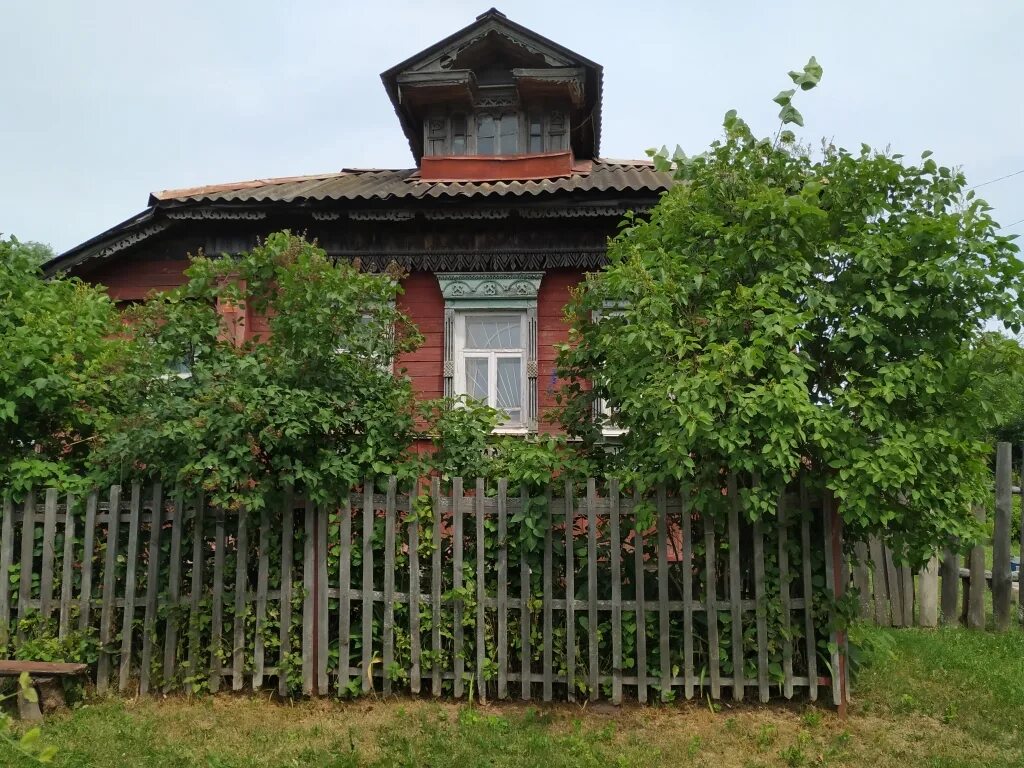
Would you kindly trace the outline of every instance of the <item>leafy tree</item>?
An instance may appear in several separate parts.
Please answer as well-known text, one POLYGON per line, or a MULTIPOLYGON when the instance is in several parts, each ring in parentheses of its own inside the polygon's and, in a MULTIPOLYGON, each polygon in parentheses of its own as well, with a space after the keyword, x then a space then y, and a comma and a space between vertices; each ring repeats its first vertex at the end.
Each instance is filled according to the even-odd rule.
MULTIPOLYGON (((604 398, 626 435, 611 462, 616 470, 645 488, 666 480, 694 486, 696 510, 715 515, 727 502, 722 493, 724 472, 739 473, 743 508, 753 519, 774 514, 774 492, 804 468, 838 497, 845 523, 854 535, 886 529, 913 556, 922 556, 951 535, 968 539, 975 529, 967 505, 985 491, 986 437, 1005 406, 974 375, 986 321, 995 317, 1016 333, 1022 319, 1021 265, 1010 237, 1000 236, 987 204, 968 189, 962 172, 940 165, 925 151, 919 163, 863 145, 855 152, 826 143, 816 153, 798 143, 789 126, 803 124, 791 89, 778 94, 781 125, 775 138, 759 138, 733 110, 724 117, 725 136, 696 158, 651 151, 659 168, 673 167, 679 183, 659 201, 649 220, 631 219, 610 245, 608 268, 592 277, 570 307, 574 341, 561 351, 562 375, 573 382, 565 388, 564 421, 593 446, 598 436, 590 416, 594 398, 604 398)), ((815 87, 822 73, 814 58, 790 78, 802 91, 815 87)))
POLYGON ((29 241, 20 244, 22 250, 29 259, 37 266, 41 266, 54 258, 56 254, 52 247, 48 244, 39 242, 29 241))
POLYGON ((68 487, 81 472, 90 444, 119 402, 119 388, 112 383, 124 364, 123 346, 116 336, 119 327, 117 310, 104 291, 73 279, 43 280, 36 251, 12 238, 0 240, 0 485, 20 494, 30 487, 52 483, 68 487))
POLYGON ((95 464, 99 469, 113 467, 123 476, 159 475, 166 481, 203 489, 214 505, 258 509, 286 483, 321 500, 351 487, 367 475, 412 474, 416 469, 407 459, 407 449, 414 436, 414 405, 409 381, 391 373, 390 360, 419 343, 419 336, 393 302, 400 289, 396 275, 372 275, 345 261, 332 262, 322 249, 300 237, 282 231, 237 258, 195 257, 187 271, 188 283, 133 308, 128 317, 137 366, 122 380, 133 391, 135 407, 125 411, 98 447, 95 464), (267 317, 270 335, 238 343, 241 320, 229 321, 224 307, 240 309, 247 305, 255 316, 267 317))

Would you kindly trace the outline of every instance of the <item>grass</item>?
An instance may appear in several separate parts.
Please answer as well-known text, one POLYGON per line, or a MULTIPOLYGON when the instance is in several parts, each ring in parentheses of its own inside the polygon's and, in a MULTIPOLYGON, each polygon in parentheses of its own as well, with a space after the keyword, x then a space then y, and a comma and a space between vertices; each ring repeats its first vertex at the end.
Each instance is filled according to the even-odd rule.
MULTIPOLYGON (((1002 635, 937 630, 865 630, 870 662, 860 673, 849 718, 842 722, 830 708, 802 702, 787 705, 723 707, 716 714, 704 703, 638 708, 502 705, 474 706, 406 699, 280 704, 261 697, 107 699, 94 701, 65 715, 51 717, 43 728, 43 740, 60 748, 55 766, 102 768, 125 766, 232 768, 243 766, 322 766, 329 768, 360 766, 714 766, 724 768, 766 766, 964 767, 1024 766, 1024 747, 1018 735, 1024 718, 1024 635, 1018 631, 1002 635)), ((0 747, 0 765, 19 767, 31 764, 0 747)))

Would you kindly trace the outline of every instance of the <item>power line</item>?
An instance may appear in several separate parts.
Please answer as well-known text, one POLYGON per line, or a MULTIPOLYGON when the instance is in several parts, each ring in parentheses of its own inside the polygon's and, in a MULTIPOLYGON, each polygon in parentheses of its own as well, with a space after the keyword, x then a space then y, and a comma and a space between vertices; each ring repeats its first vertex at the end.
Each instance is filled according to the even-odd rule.
POLYGON ((1012 173, 993 179, 977 184, 968 189, 975 189, 994 183, 1019 175, 1024 174, 1024 169, 1022 169, 1012 173))
POLYGON ((999 227, 1000 230, 1009 229, 1020 224, 1024 223, 1024 217, 1010 224, 999 227))

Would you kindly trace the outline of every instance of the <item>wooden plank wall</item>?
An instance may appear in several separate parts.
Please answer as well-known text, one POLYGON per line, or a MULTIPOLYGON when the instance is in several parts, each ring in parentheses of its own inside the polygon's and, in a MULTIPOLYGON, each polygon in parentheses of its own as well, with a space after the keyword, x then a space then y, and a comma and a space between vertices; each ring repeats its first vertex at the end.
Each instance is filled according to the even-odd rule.
POLYGON ((560 483, 539 494, 482 480, 406 488, 390 477, 364 486, 336 504, 316 504, 291 493, 256 513, 214 509, 200 495, 137 484, 74 497, 51 490, 18 503, 3 501, 0 525, 0 571, 30 576, 0 589, 0 643, 6 643, 32 615, 53 623, 61 633, 89 632, 102 642, 95 670, 97 688, 129 692, 273 688, 287 695, 422 692, 484 699, 645 701, 701 698, 790 697, 804 690, 812 697, 839 685, 818 672, 835 667, 835 658, 817 656, 830 627, 818 625, 823 607, 810 598, 812 583, 832 573, 831 525, 807 492, 778 496, 779 522, 745 523, 735 480, 727 488, 734 502, 720 520, 707 524, 689 510, 689 497, 662 486, 646 500, 612 482, 560 483), (641 530, 640 519, 657 521, 641 530))

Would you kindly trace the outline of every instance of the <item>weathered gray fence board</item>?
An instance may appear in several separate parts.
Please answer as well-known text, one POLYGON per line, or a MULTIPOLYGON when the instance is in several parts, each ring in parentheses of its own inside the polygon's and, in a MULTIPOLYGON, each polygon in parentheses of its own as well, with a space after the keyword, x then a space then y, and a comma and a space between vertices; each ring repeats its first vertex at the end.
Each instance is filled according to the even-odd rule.
POLYGON ((0 647, 6 647, 10 637, 10 574, 13 560, 14 532, 13 522, 14 514, 14 503, 10 497, 5 497, 3 501, 3 516, 0 525, 0 647))
POLYGON ((707 617, 709 658, 708 662, 711 693, 712 698, 717 699, 721 697, 719 629, 719 618, 716 608, 718 604, 717 593, 717 580, 716 555, 717 549, 714 522, 706 518, 703 522, 705 543, 705 612, 707 617))
POLYGON ((290 634, 292 611, 293 579, 294 512, 294 503, 291 488, 285 491, 284 503, 282 512, 281 563, 280 616, 279 629, 279 648, 278 669, 282 672, 278 677, 278 692, 283 696, 288 694, 288 680, 283 672, 288 658, 292 652, 290 634))
POLYGON ((164 693, 170 692, 176 671, 179 626, 177 609, 181 599, 181 560, 184 495, 180 492, 175 495, 174 509, 175 513, 172 522, 169 558, 168 595, 168 613, 164 639, 164 651, 162 672, 164 693))
POLYGON ((733 682, 732 687, 734 700, 739 701, 743 699, 744 677, 743 650, 743 629, 741 599, 740 551, 739 502, 736 478, 734 474, 729 477, 728 490, 730 498, 728 518, 729 558, 729 589, 730 595, 733 668, 733 682))
MULTIPOLYGON (((978 544, 971 548, 969 560, 970 578, 968 596, 967 627, 974 629, 984 629, 986 617, 984 594, 986 586, 985 571, 985 555, 984 546, 978 544)), ((986 517, 985 507, 977 506, 974 510, 975 516, 979 523, 984 524, 986 517)))
POLYGON ((349 499, 347 495, 342 501, 340 526, 339 579, 339 656, 338 689, 340 694, 346 690, 350 682, 351 642, 351 555, 352 533, 352 511, 349 499))
POLYGON ((361 611, 362 662, 361 667, 362 691, 368 692, 372 685, 370 667, 373 656, 372 637, 373 609, 373 562, 374 558, 373 545, 373 481, 367 478, 364 482, 364 500, 362 510, 362 571, 361 586, 362 590, 361 611))
POLYGON ((431 606, 432 621, 431 638, 431 650, 435 656, 431 666, 432 696, 439 697, 442 692, 442 671, 437 660, 441 647, 441 628, 442 563, 441 542, 442 512, 440 488, 440 479, 434 476, 431 480, 431 497, 433 502, 431 606))
POLYGON ((567 701, 576 702, 576 656, 577 652, 575 606, 575 574, 574 549, 576 520, 573 499, 573 482, 567 479, 564 483, 565 515, 565 569, 566 625, 566 644, 567 652, 566 659, 567 701))
MULTIPOLYGON (((61 565, 61 585, 58 630, 58 639, 64 639, 69 632, 73 589, 74 565, 75 524, 74 515, 75 499, 70 493, 66 498, 66 504, 63 525, 63 549, 61 565)), ((0 578, 10 572, 0 568, 0 578)))
POLYGON ((79 603, 79 630, 85 630, 90 624, 90 619, 92 595, 92 577, 97 510, 98 506, 98 491, 94 490, 89 494, 86 504, 86 514, 83 533, 83 552, 81 582, 80 587, 81 591, 79 603))
POLYGON ((212 602, 210 670, 209 685, 211 692, 217 692, 220 686, 222 673, 224 578, 226 537, 225 530, 225 515, 221 509, 214 512, 214 557, 212 602))
POLYGON ((409 557, 409 621, 411 668, 410 677, 410 689, 413 695, 418 695, 421 690, 421 644, 419 606, 420 594, 419 549, 419 523, 414 512, 414 494, 410 493, 406 503, 409 557))
MULTIPOLYGON (((619 494, 618 482, 614 479, 609 482, 609 494, 610 510, 609 515, 612 606, 612 703, 618 706, 622 701, 622 576, 621 572, 622 560, 622 549, 620 529, 619 494)), ((575 648, 567 644, 567 657, 575 654, 575 648)), ((567 542, 567 549, 571 549, 571 535, 567 542)), ((566 521, 567 530, 571 528, 571 520, 566 521)), ((571 687, 572 677, 567 675, 571 687)))
POLYGON ((662 702, 668 702, 672 696, 671 682, 672 676, 670 642, 670 621, 668 605, 669 597, 667 525, 668 519, 666 492, 664 485, 660 484, 656 491, 656 517, 658 594, 660 679, 659 684, 662 702))
MULTIPOLYGON (((140 693, 145 694, 149 691, 153 648, 153 636, 155 631, 158 607, 157 602, 161 553, 160 547, 161 525, 158 520, 149 524, 149 537, 147 547, 147 571, 142 643, 142 655, 140 663, 140 693)), ((162 509, 163 501, 161 484, 155 483, 152 489, 152 507, 155 514, 162 509)))
POLYGON ((243 676, 245 668, 245 624, 247 612, 248 572, 248 514, 243 514, 238 517, 236 548, 236 567, 233 587, 234 595, 232 672, 232 689, 238 691, 242 689, 244 682, 243 676))
POLYGON ((553 608, 553 530, 551 512, 551 494, 549 488, 545 498, 545 529, 543 545, 543 561, 542 565, 543 637, 542 664, 543 664, 542 697, 543 701, 550 702, 553 696, 553 635, 554 629, 553 608))
MULTIPOLYGON (((394 661, 394 603, 395 581, 395 560, 397 479, 393 476, 388 480, 385 511, 384 574, 384 596, 382 633, 383 637, 383 649, 382 662, 384 670, 389 670, 394 661)), ((391 694, 391 675, 385 674, 383 681, 383 693, 387 695, 391 694)))
POLYGON ((255 626, 253 645, 253 670, 252 685, 254 690, 258 690, 262 687, 265 670, 266 641, 264 635, 266 629, 267 613, 270 548, 270 517, 269 510, 265 508, 260 512, 257 564, 257 588, 255 626))
POLYGON ((777 503, 778 539, 778 561, 780 585, 781 622, 783 639, 782 650, 783 660, 784 696, 790 700, 794 695, 793 673, 793 642, 791 629, 792 615, 788 543, 788 510, 785 492, 781 491, 777 503))
POLYGON ((683 607, 684 676, 685 682, 685 695, 687 699, 693 699, 695 690, 693 627, 693 552, 692 519, 690 511, 684 498, 681 512, 682 528, 683 607))
MULTIPOLYGON (((520 546, 520 624, 521 660, 520 683, 521 699, 530 700, 532 679, 531 672, 532 660, 531 637, 531 623, 532 619, 530 610, 531 580, 530 569, 525 548, 520 546)), ((520 488, 520 501, 524 508, 529 502, 528 490, 524 487, 520 488)))
POLYGON ((590 701, 595 701, 600 697, 599 670, 599 623, 597 603, 597 553, 596 482, 591 477, 587 482, 587 576, 588 580, 587 595, 588 602, 587 617, 587 626, 589 665, 588 693, 590 701))
MULTIPOLYGON (((205 501, 201 494, 196 501, 196 513, 193 520, 192 561, 189 606, 188 652, 187 659, 189 677, 196 678, 199 669, 200 649, 199 607, 203 589, 204 550, 205 542, 203 529, 205 522, 205 501)), ((189 682, 187 689, 191 692, 195 687, 189 682)))
POLYGON ((49 618, 52 613, 56 529, 58 493, 57 489, 47 489, 45 496, 40 587, 40 613, 45 618, 49 618))
MULTIPOLYGON (((107 529, 106 551, 101 590, 102 595, 100 629, 99 635, 101 647, 97 665, 97 692, 104 693, 108 688, 112 661, 109 649, 112 638, 113 605, 116 580, 116 569, 120 523, 120 499, 121 487, 115 485, 110 488, 110 518, 107 529)), ((26 502, 25 520, 23 524, 23 538, 30 527, 31 519, 28 502, 26 502)), ((23 585, 26 580, 22 579, 23 585)), ((25 597, 27 603, 27 593, 25 597)))
POLYGON ((810 510, 808 490, 802 474, 800 479, 801 535, 805 631, 805 638, 809 685, 809 699, 816 701, 818 692, 817 673, 817 657, 813 611, 813 582, 811 560, 810 510))
POLYGON ((453 607, 453 633, 454 672, 453 695, 457 698, 461 698, 464 691, 465 662, 464 653, 464 601, 459 593, 463 586, 463 567, 464 519, 462 506, 457 504, 463 498, 463 484, 461 478, 454 478, 452 485, 452 510, 453 520, 452 525, 453 535, 452 539, 453 607))
POLYGON ((502 701, 508 697, 508 557, 507 480, 503 478, 498 481, 496 504, 498 517, 497 530, 498 543, 496 608, 497 614, 497 695, 502 701))
POLYGON ((315 583, 317 566, 314 554, 316 531, 316 507, 312 501, 307 500, 304 507, 303 516, 303 565, 302 570, 303 582, 302 639, 302 689, 305 696, 313 693, 315 683, 314 632, 316 602, 315 583))
POLYGON ((758 670, 758 688, 760 701, 765 704, 769 699, 768 642, 767 632, 765 580, 764 543, 763 521, 759 520, 754 525, 753 549, 755 578, 755 591, 757 604, 756 615, 757 648, 758 670))

